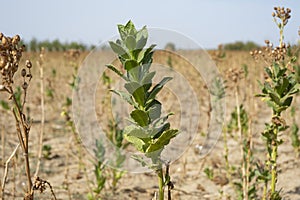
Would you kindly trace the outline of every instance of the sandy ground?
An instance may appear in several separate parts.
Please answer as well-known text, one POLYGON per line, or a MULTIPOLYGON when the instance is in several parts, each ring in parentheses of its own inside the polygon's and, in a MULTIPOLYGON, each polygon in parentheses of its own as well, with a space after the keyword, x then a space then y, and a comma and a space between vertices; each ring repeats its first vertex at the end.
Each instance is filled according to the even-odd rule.
MULTIPOLYGON (((46 119, 44 144, 51 146, 51 154, 47 159, 43 157, 39 176, 50 182, 58 199, 85 199, 94 180, 92 158, 84 148, 76 144, 73 134, 66 125, 61 113, 66 97, 71 97, 72 92, 68 84, 72 80, 71 76, 73 72, 72 60, 65 58, 60 54, 50 53, 45 55, 45 87, 53 89, 53 98, 45 96, 46 119), (83 153, 81 159, 79 152, 83 153)), ((191 142, 179 158, 173 161, 170 168, 171 179, 175 186, 172 192, 172 199, 178 200, 219 199, 237 199, 236 192, 233 182, 239 180, 237 175, 233 175, 229 181, 226 175, 224 153, 224 138, 220 137, 215 147, 206 157, 201 157, 195 146, 202 145, 206 138, 208 118, 208 93, 201 78, 184 60, 172 58, 172 70, 181 73, 195 89, 195 94, 198 98, 200 114, 200 121, 197 132, 192 134, 191 142), (213 170, 214 174, 213 178, 209 179, 204 172, 205 167, 213 170)), ((253 95, 258 92, 257 79, 262 79, 262 65, 253 62, 246 52, 227 53, 225 59, 217 62, 219 70, 224 78, 227 70, 231 68, 239 68, 244 64, 248 64, 249 76, 239 82, 240 94, 240 101, 248 111, 251 122, 251 131, 253 135, 253 145, 254 161, 263 160, 266 153, 263 140, 260 135, 264 127, 264 123, 270 119, 270 109, 253 95)), ((293 200, 300 199, 300 168, 300 160, 296 155, 292 146, 289 131, 280 136, 285 142, 279 147, 278 167, 279 171, 278 188, 282 188, 282 195, 285 200, 293 200)), ((103 199, 152 199, 157 188, 157 179, 155 173, 125 173, 118 185, 117 190, 113 193, 108 185, 103 191, 103 199)), ((32 73, 34 77, 30 86, 27 104, 30 109, 29 114, 33 120, 32 129, 30 133, 30 153, 32 172, 34 172, 37 160, 38 139, 40 130, 40 120, 41 116, 40 95, 39 70, 35 68, 32 73)), ((17 158, 10 165, 7 184, 5 189, 6 199, 13 199, 13 193, 16 199, 22 199, 26 181, 22 155, 19 149, 17 158)), ((16 145, 17 141, 13 118, 10 111, 6 111, 1 108, 1 160, 2 166, 16 145)), ((192 113, 193 107, 186 108, 178 102, 178 95, 174 94, 172 90, 165 88, 159 98, 165 105, 164 110, 180 113, 180 109, 189 109, 188 113, 192 113)), ((229 160, 230 164, 239 167, 241 159, 240 150, 237 134, 233 133, 233 137, 228 136, 229 160)), ((226 93, 226 117, 225 124, 230 118, 230 114, 235 106, 234 85, 228 81, 228 87, 226 93)), ((179 126, 180 119, 185 115, 181 113, 171 119, 173 126, 189 130, 188 126, 179 126)), ((156 55, 155 62, 166 65, 171 64, 167 55, 156 55)), ((194 60, 200 53, 198 52, 180 52, 188 60, 194 60)), ((43 195, 36 193, 35 199, 51 199, 50 191, 46 190, 43 195)), ((105 120, 102 113, 103 105, 96 109, 100 120, 105 120)), ((176 88, 182 87, 179 81, 174 80, 171 84, 176 88)), ((37 55, 25 55, 24 58, 37 59, 37 55)), ((190 105, 188 101, 192 99, 187 96, 183 103, 190 105)), ((82 55, 76 63, 80 62, 86 55, 82 55)), ((2 99, 7 99, 6 95, 0 94, 2 99)), ((99 91, 104 90, 104 86, 99 86, 99 91)), ((262 184, 256 183, 258 188, 262 188, 262 184)), ((295 121, 300 124, 298 115, 295 121)), ((261 195, 263 191, 259 190, 257 194, 261 195)), ((299 112, 298 105, 295 112, 299 112)), ((289 118, 289 111, 285 115, 289 118)), ((290 119, 286 123, 293 123, 290 119)), ((105 95, 96 94, 100 97, 105 95)))

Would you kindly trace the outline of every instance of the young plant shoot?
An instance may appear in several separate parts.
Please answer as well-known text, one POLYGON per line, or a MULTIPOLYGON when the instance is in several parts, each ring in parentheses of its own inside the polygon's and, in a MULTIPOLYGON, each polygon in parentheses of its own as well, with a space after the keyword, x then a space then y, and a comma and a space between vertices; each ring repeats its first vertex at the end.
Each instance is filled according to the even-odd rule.
POLYGON ((134 146, 137 150, 145 155, 151 162, 146 161, 143 157, 137 156, 133 157, 143 165, 150 168, 156 172, 159 180, 159 198, 160 200, 164 199, 164 186, 168 185, 171 179, 167 173, 164 178, 162 167, 164 162, 161 159, 161 154, 165 146, 169 144, 170 140, 178 134, 178 130, 174 129, 171 129, 169 121, 167 123, 168 117, 173 114, 170 113, 165 116, 161 116, 162 104, 155 98, 162 89, 164 85, 172 79, 171 77, 164 77, 159 83, 154 86, 152 82, 156 72, 155 71, 151 72, 150 69, 152 63, 155 44, 145 48, 148 38, 148 32, 145 26, 140 30, 136 30, 134 24, 130 21, 125 25, 118 25, 118 28, 120 36, 115 42, 111 41, 109 42, 111 49, 117 54, 122 66, 126 72, 124 74, 113 65, 108 65, 106 66, 125 80, 124 87, 126 91, 111 90, 116 94, 126 101, 133 109, 130 114, 130 118, 131 124, 124 128, 124 138, 134 146))

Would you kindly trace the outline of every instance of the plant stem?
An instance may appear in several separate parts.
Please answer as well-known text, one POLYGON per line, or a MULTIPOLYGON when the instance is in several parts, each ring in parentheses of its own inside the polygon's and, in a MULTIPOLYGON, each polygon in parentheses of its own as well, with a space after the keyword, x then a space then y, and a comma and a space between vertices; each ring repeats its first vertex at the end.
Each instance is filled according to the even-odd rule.
POLYGON ((164 185, 163 170, 162 168, 161 168, 157 170, 157 174, 159 183, 159 193, 158 197, 159 195, 159 200, 164 200, 164 187, 163 189, 164 185))
POLYGON ((273 140, 274 144, 272 148, 271 159, 271 194, 274 194, 276 191, 277 175, 277 153, 278 149, 277 140, 277 135, 278 131, 277 126, 274 130, 274 138, 273 140))
POLYGON ((42 64, 40 64, 40 81, 41 87, 40 85, 41 109, 41 125, 39 138, 38 151, 38 159, 36 167, 36 169, 34 177, 37 177, 38 175, 41 163, 43 147, 44 128, 45 120, 45 113, 44 96, 44 72, 42 64))
POLYGON ((246 169, 246 165, 244 157, 244 148, 243 150, 244 144, 244 137, 241 122, 241 118, 240 113, 241 115, 239 100, 239 89, 238 85, 236 85, 235 90, 236 103, 237 111, 237 118, 238 132, 240 139, 240 146, 242 165, 242 180, 243 196, 244 200, 248 200, 248 191, 247 182, 246 169))
POLYGON ((262 200, 266 200, 267 192, 267 188, 268 182, 266 181, 264 182, 263 193, 262 200))

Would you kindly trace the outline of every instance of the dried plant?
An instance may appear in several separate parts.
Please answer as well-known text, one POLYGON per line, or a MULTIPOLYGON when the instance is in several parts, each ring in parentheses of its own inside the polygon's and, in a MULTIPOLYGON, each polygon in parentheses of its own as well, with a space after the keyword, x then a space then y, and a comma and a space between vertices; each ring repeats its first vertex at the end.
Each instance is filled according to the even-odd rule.
MULTIPOLYGON (((12 111, 16 122, 16 130, 18 139, 23 152, 25 163, 25 168, 27 179, 27 190, 25 195, 25 199, 32 199, 33 197, 32 183, 31 176, 29 158, 28 153, 29 149, 28 145, 29 135, 31 123, 27 118, 23 110, 26 102, 27 90, 32 77, 31 71, 32 63, 28 60, 26 60, 25 67, 20 70, 21 75, 23 82, 21 86, 23 90, 23 98, 22 102, 18 101, 15 93, 16 87, 14 79, 16 73, 19 69, 20 60, 25 47, 19 45, 20 39, 19 35, 14 36, 13 38, 7 37, 0 33, 0 38, 1 42, 0 49, 0 60, 1 80, 0 91, 9 94, 9 100, 11 100, 13 105, 12 111)), ((3 176, 6 177, 7 173, 3 176)), ((5 184, 5 180, 3 183, 5 184)))
MULTIPOLYGON (((17 137, 19 142, 15 149, 12 153, 7 161, 4 175, 2 183, 2 199, 4 199, 4 193, 8 172, 8 165, 10 161, 17 153, 17 149, 21 146, 24 158, 25 164, 25 169, 27 180, 27 189, 24 195, 24 200, 32 200, 34 195, 34 190, 39 189, 41 193, 45 190, 45 185, 41 191, 40 187, 36 187, 40 178, 36 176, 38 175, 39 163, 37 166, 36 175, 34 181, 32 181, 30 164, 29 157, 29 139, 31 127, 31 120, 24 112, 26 101, 27 95, 27 91, 32 78, 31 67, 32 69, 32 64, 30 60, 26 60, 25 65, 21 70, 19 70, 20 60, 24 51, 25 46, 20 44, 20 37, 21 36, 17 35, 12 38, 5 36, 0 32, 0 38, 1 42, 0 47, 0 73, 1 78, 0 91, 9 94, 9 99, 12 103, 12 111, 16 124, 16 129, 17 137), (21 85, 18 86, 17 80, 15 83, 15 76, 18 71, 20 72, 21 85), (22 88, 22 92, 17 90, 20 87, 22 88)), ((54 199, 56 198, 52 189, 51 185, 47 182, 43 181, 49 185, 54 199)))

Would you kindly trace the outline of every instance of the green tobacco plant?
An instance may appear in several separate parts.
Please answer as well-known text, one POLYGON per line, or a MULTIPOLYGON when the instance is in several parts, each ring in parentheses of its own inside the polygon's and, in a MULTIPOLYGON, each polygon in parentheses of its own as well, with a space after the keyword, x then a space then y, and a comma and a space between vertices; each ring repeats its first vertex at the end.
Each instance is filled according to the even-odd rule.
POLYGON ((130 21, 125 25, 118 25, 118 28, 120 36, 115 42, 111 41, 109 43, 111 48, 117 55, 125 71, 125 75, 118 69, 112 65, 107 65, 107 67, 113 71, 125 81, 124 87, 126 91, 111 90, 122 98, 131 105, 133 109, 130 114, 130 118, 131 124, 124 128, 124 138, 130 143, 147 158, 152 161, 150 163, 144 158, 139 156, 135 156, 135 159, 139 161, 142 165, 152 169, 156 172, 159 180, 159 199, 164 200, 164 187, 169 184, 170 180, 169 176, 164 177, 163 172, 163 161, 159 158, 165 146, 169 144, 170 140, 178 134, 178 130, 170 128, 170 124, 167 120, 171 113, 161 117, 161 111, 162 105, 156 98, 157 94, 161 91, 164 85, 172 79, 171 77, 164 77, 159 83, 152 87, 152 81, 156 72, 150 72, 151 63, 155 45, 145 48, 148 37, 148 32, 145 26, 140 30, 136 30, 134 24, 130 21))
POLYGON ((257 96, 262 98, 262 99, 268 106, 272 108, 273 114, 270 122, 265 124, 265 129, 262 134, 266 142, 268 156, 265 164, 265 168, 258 171, 262 172, 258 175, 265 183, 263 200, 267 198, 273 200, 282 199, 280 192, 276 189, 276 185, 278 177, 277 161, 278 153, 278 148, 283 142, 283 140, 279 138, 279 133, 282 132, 288 128, 285 120, 281 114, 291 106, 294 97, 299 91, 299 83, 296 72, 296 56, 289 57, 287 53, 290 47, 283 42, 284 36, 283 31, 289 20, 291 11, 289 8, 279 7, 275 7, 272 15, 277 26, 278 26, 280 33, 280 41, 278 47, 273 47, 269 40, 264 42, 267 44, 263 51, 250 52, 256 58, 260 55, 268 65, 265 69, 266 78, 264 83, 260 83, 261 93, 257 96), (269 189, 267 193, 267 186, 269 181, 271 181, 269 189))

